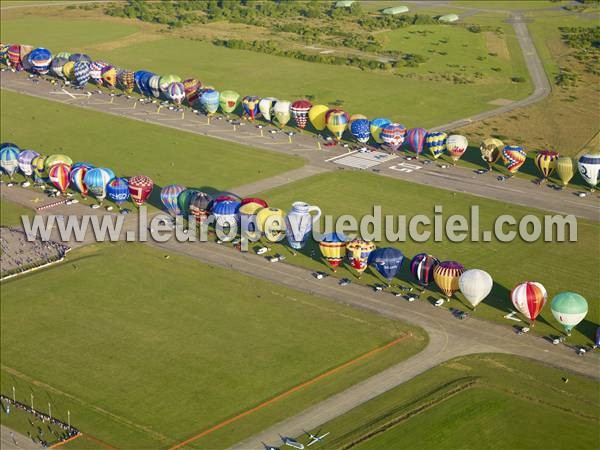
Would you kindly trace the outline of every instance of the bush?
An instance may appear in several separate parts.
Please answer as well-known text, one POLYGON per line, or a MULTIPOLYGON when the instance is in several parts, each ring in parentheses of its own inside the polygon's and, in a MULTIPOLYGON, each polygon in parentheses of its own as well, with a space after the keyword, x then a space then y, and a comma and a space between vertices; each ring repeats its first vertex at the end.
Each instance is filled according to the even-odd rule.
POLYGON ((513 76, 512 78, 511 76, 511 81, 517 83, 522 83, 526 82, 526 78, 521 76, 513 76))

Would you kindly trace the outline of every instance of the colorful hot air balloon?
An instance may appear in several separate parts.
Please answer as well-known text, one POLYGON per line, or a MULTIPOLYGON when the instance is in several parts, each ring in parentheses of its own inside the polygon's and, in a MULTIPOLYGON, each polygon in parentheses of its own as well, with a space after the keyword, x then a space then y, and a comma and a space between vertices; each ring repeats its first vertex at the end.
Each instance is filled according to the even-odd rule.
POLYGON ((237 92, 230 90, 225 90, 220 93, 219 102, 222 111, 227 114, 232 113, 235 111, 239 103, 240 96, 237 92))
POLYGON ((62 68, 62 71, 65 79, 72 81, 76 80, 75 79, 74 70, 75 63, 71 61, 67 61, 62 68))
POLYGON ((350 123, 350 131, 357 141, 361 143, 366 144, 371 136, 370 129, 370 122, 365 118, 356 119, 350 123))
POLYGON ((455 261, 443 261, 436 266, 433 274, 434 280, 439 289, 449 298, 459 289, 459 279, 465 269, 461 264, 455 261))
POLYGON ((284 235, 286 223, 286 213, 282 209, 271 207, 263 208, 256 213, 256 222, 258 230, 262 232, 267 238, 269 240, 273 242, 279 242, 284 235))
POLYGON ((259 110, 263 117, 267 121, 272 121, 272 111, 275 104, 278 100, 273 97, 267 97, 261 99, 258 106, 259 110))
POLYGON ((459 277, 459 288, 466 299, 472 306, 474 308, 491 293, 493 285, 493 280, 489 273, 479 269, 468 269, 459 277))
POLYGON ((259 103, 261 98, 257 96, 245 96, 242 101, 242 105, 244 110, 244 114, 249 120, 254 121, 259 113, 259 103))
POLYGON ((426 130, 422 128, 412 128, 407 131, 406 138, 413 151, 417 154, 417 158, 421 154, 423 149, 425 138, 427 134, 426 130))
POLYGON ((186 188, 181 185, 174 184, 163 187, 160 193, 160 198, 163 204, 166 208, 169 214, 174 217, 182 214, 182 212, 179 207, 178 202, 178 197, 186 188))
POLYGON ((291 105, 291 113, 298 128, 303 129, 306 127, 308 120, 308 114, 313 105, 310 101, 303 99, 295 101, 291 105))
POLYGON ((275 104, 273 108, 273 113, 275 117, 275 121, 278 126, 282 128, 288 123, 291 118, 290 112, 291 104, 289 101, 282 100, 278 100, 275 104))
POLYGON ((480 146, 480 150, 482 159, 488 164, 488 170, 491 171, 492 169, 492 165, 500 158, 503 147, 504 149, 504 144, 501 140, 494 138, 489 137, 483 140, 480 146))
POLYGON ((19 153, 17 160, 19 169, 26 176, 33 176, 33 170, 32 163, 33 159, 40 155, 38 153, 31 150, 24 150, 19 153))
POLYGON ((320 104, 316 105, 313 105, 310 109, 308 113, 308 117, 311 124, 315 130, 319 131, 323 131, 326 127, 327 123, 326 122, 326 115, 329 110, 328 106, 320 104))
POLYGON ((551 304, 551 310, 554 317, 563 327, 567 333, 567 335, 571 335, 571 330, 583 320, 587 314, 588 310, 588 304, 585 298, 578 294, 573 292, 562 292, 553 297, 551 304))
POLYGON ((370 123, 370 132, 372 137, 375 142, 379 144, 383 144, 384 142, 380 135, 383 128, 392 123, 389 119, 383 118, 374 118, 370 123))
POLYGON ((0 167, 12 180, 12 177, 18 168, 18 158, 20 150, 15 144, 5 143, 0 150, 0 167))
POLYGON ((182 214, 188 214, 189 210, 190 201, 195 195, 199 191, 195 189, 187 189, 180 193, 177 200, 179 208, 182 214))
POLYGON ((421 285, 426 286, 430 284, 433 279, 434 270, 439 263, 439 260, 433 256, 425 253, 421 253, 414 256, 410 264, 410 270, 414 277, 418 280, 421 285))
POLYGON ((72 53, 63 51, 58 53, 57 53, 55 57, 58 57, 63 58, 69 60, 71 54, 72 53))
POLYGON ((65 65, 68 61, 68 59, 63 57, 57 56, 55 56, 52 61, 50 65, 50 70, 52 74, 60 78, 65 79, 67 78, 66 74, 62 71, 65 65))
POLYGON ((323 257, 331 267, 334 273, 341 263, 346 253, 346 243, 347 239, 343 234, 337 233, 332 233, 325 235, 319 243, 319 247, 323 257))
POLYGON ((86 61, 79 61, 74 64, 73 68, 73 72, 76 84, 79 86, 83 86, 87 83, 90 78, 90 63, 86 61))
POLYGON ((525 162, 526 158, 526 154, 522 147, 518 146, 514 146, 506 145, 502 151, 502 157, 508 171, 513 174, 517 173, 520 168, 525 162))
POLYGON ((212 214, 214 215, 216 224, 221 227, 225 228, 230 227, 237 226, 239 219, 239 211, 241 203, 239 201, 231 200, 225 200, 216 203, 212 209, 212 214))
POLYGON ((207 89, 201 92, 199 99, 199 103, 206 114, 211 115, 217 112, 219 105, 219 96, 220 98, 219 92, 213 89, 207 89))
POLYGON ((128 182, 128 186, 131 199, 136 206, 141 206, 151 194, 154 185, 153 181, 149 177, 142 175, 137 175, 129 178, 128 182))
POLYGON ((562 183, 562 188, 566 187, 572 178, 575 172, 573 160, 570 156, 562 156, 557 159, 556 164, 556 171, 558 176, 562 183))
POLYGON ((70 166, 74 165, 72 160, 69 156, 62 154, 54 154, 49 156, 48 156, 45 161, 46 166, 47 170, 55 164, 60 163, 64 163, 70 166))
POLYGON ((95 83, 99 85, 103 85, 102 74, 102 69, 110 65, 103 61, 94 61, 90 63, 90 79, 95 83))
POLYGON ((342 140, 343 134, 347 127, 349 119, 349 115, 345 112, 339 109, 330 109, 325 116, 326 125, 328 129, 333 135, 336 140, 338 141, 342 140))
POLYGON ((151 95, 151 94, 146 91, 146 87, 145 83, 142 82, 144 77, 148 74, 151 72, 149 72, 144 70, 134 71, 134 81, 135 87, 139 93, 146 96, 151 95))
POLYGON ((183 81, 182 83, 184 87, 184 92, 186 101, 189 106, 193 106, 198 99, 199 91, 202 87, 202 85, 200 81, 194 78, 190 78, 183 81))
POLYGON ((600 153, 588 153, 580 157, 578 161, 578 166, 579 172, 582 177, 591 187, 591 191, 594 192, 599 180, 600 172, 600 153))
POLYGON ((72 168, 69 177, 69 179, 71 186, 81 193, 83 197, 86 197, 88 193, 88 188, 84 180, 86 173, 94 167, 83 165, 75 167, 74 165, 72 168))
POLYGON ((159 88, 162 93, 166 92, 169 85, 174 82, 181 82, 181 78, 179 76, 172 74, 168 74, 160 77, 159 82, 159 88))
POLYGON ((354 239, 346 244, 346 254, 350 266, 358 275, 359 278, 368 266, 369 257, 375 249, 377 247, 372 242, 368 242, 361 239, 354 239))
POLYGON ((184 85, 179 82, 174 82, 170 84, 167 89, 166 95, 176 106, 180 106, 182 102, 185 97, 184 85))
POLYGON ((396 123, 390 123, 382 128, 380 135, 381 140, 383 140, 384 144, 392 151, 390 152, 394 152, 403 144, 406 134, 406 129, 403 125, 396 123))
POLYGON ((468 142, 465 136, 459 135, 449 135, 446 141, 446 148, 454 164, 460 159, 465 152, 468 147, 468 142))
POLYGON ((239 212, 241 224, 241 230, 243 231, 244 235, 254 240, 260 237, 260 231, 258 230, 257 219, 257 213, 264 208, 268 207, 267 202, 261 199, 255 198, 246 198, 242 200, 239 212))
POLYGON ((360 119, 367 119, 367 117, 361 114, 352 114, 349 119, 348 126, 348 128, 350 128, 353 122, 360 119))
POLYGON ((542 150, 537 153, 535 160, 535 164, 539 171, 542 176, 541 180, 546 181, 548 177, 552 174, 556 167, 556 162, 559 157, 559 153, 555 151, 547 150, 542 150))
POLYGON ((543 308, 547 300, 547 292, 544 286, 538 282, 524 282, 515 286, 511 292, 510 295, 511 300, 516 309, 533 323, 543 308))
POLYGON ((200 224, 205 221, 209 214, 208 208, 212 200, 211 196, 204 192, 198 191, 190 198, 189 205, 189 213, 193 215, 196 219, 196 222, 200 224))
POLYGON ((114 174, 111 169, 103 168, 94 168, 89 170, 85 173, 84 180, 85 185, 87 185, 89 191, 101 202, 103 201, 106 196, 106 187, 109 181, 114 178, 114 174))
POLYGON ((10 45, 7 51, 8 61, 10 66, 17 71, 21 71, 22 69, 21 58, 20 45, 16 44, 10 45))
POLYGON ((403 253, 398 249, 391 247, 387 247, 385 248, 380 248, 372 252, 370 258, 369 263, 375 266, 376 269, 387 281, 389 285, 393 277, 397 275, 401 267, 404 257, 403 253))
POLYGON ((46 156, 40 155, 32 160, 31 164, 33 169, 34 179, 35 183, 42 185, 46 183, 48 174, 45 163, 46 156))
POLYGON ((313 223, 319 220, 321 213, 319 206, 310 205, 304 202, 294 202, 292 205, 292 209, 285 219, 285 227, 286 237, 290 247, 296 250, 300 250, 305 246, 313 227, 313 223))
POLYGON ((145 72, 140 78, 139 82, 143 90, 143 94, 148 97, 160 98, 162 92, 160 89, 160 84, 161 76, 157 74, 150 72, 145 72))
POLYGON ((62 193, 64 194, 69 184, 69 176, 71 168, 70 166, 64 163, 57 163, 50 167, 48 171, 49 179, 52 184, 62 193))
POLYGON ((68 58, 69 60, 75 63, 80 62, 86 62, 91 64, 92 60, 87 54, 75 53, 74 54, 70 54, 68 58))
POLYGON ((120 208, 123 203, 129 198, 129 188, 127 180, 128 179, 116 177, 109 181, 106 188, 107 193, 107 197, 112 201, 120 208))
POLYGON ((52 56, 51 52, 47 49, 43 48, 36 48, 29 53, 28 58, 30 64, 32 69, 35 73, 42 74, 47 74, 52 60, 52 56))
POLYGON ((117 70, 114 66, 108 65, 101 69, 101 78, 103 83, 111 89, 115 87, 117 82, 117 70))
POLYGON ((122 90, 128 94, 132 93, 135 86, 134 79, 134 72, 127 70, 120 70, 117 75, 117 80, 122 90))
POLYGON ((438 159, 444 152, 446 148, 446 142, 448 135, 444 132, 430 132, 426 134, 425 143, 426 146, 430 152, 434 159, 438 159))

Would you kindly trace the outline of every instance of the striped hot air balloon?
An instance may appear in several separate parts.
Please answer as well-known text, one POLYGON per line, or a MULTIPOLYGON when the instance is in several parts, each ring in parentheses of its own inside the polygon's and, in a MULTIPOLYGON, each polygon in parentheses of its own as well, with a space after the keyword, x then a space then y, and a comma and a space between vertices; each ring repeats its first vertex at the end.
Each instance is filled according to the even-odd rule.
POLYGON ((107 168, 94 168, 86 171, 84 178, 84 182, 87 186, 89 191, 101 202, 105 199, 106 195, 106 187, 108 183, 114 176, 114 172, 107 168))
POLYGON ((135 86, 134 76, 134 72, 129 70, 123 69, 118 72, 117 76, 117 80, 121 89, 128 94, 132 93, 135 86))
POLYGON ((343 134, 347 127, 349 119, 349 115, 345 112, 339 109, 330 109, 325 116, 326 125, 328 129, 333 135, 336 140, 339 141, 343 138, 343 134))
POLYGON ((259 103, 261 98, 257 96, 245 96, 242 101, 243 111, 244 109, 244 114, 249 120, 254 121, 259 113, 259 103))
POLYGON ((303 99, 295 101, 291 104, 291 113, 297 126, 301 129, 305 128, 308 122, 308 114, 313 105, 310 101, 303 99))
POLYGON ((77 167, 73 166, 69 176, 70 185, 75 188, 84 197, 86 197, 88 193, 88 188, 84 180, 86 173, 94 167, 90 165, 78 165, 77 167))
POLYGON ((183 81, 182 83, 184 87, 184 92, 186 101, 189 106, 193 106, 198 99, 199 91, 202 87, 202 83, 198 80, 193 78, 190 78, 183 81))
POLYGON ((421 285, 426 286, 430 284, 433 279, 434 270, 439 263, 438 259, 432 255, 421 253, 414 256, 410 264, 410 270, 412 274, 418 281, 421 285))
POLYGON ((33 175, 33 170, 32 163, 33 159, 40 155, 38 153, 32 150, 24 150, 19 153, 17 160, 18 162, 19 169, 24 175, 29 177, 33 175))
POLYGON ((439 289, 449 298, 459 289, 459 279, 465 270, 462 264, 455 261, 443 261, 436 266, 433 274, 434 280, 439 289))
POLYGON ((535 164, 539 171, 542 176, 541 180, 546 181, 556 168, 556 163, 559 157, 560 156, 558 152, 549 150, 542 150, 537 153, 535 160, 535 164))
POLYGON ((148 177, 143 175, 135 175, 137 176, 130 177, 128 181, 128 186, 131 199, 136 206, 141 206, 146 200, 150 195, 153 189, 154 184, 152 180, 148 177))
POLYGON ((52 59, 52 53, 48 49, 44 48, 36 48, 30 52, 28 56, 28 60, 31 66, 32 71, 39 74, 43 75, 48 73, 49 69, 52 59))
POLYGON ((20 44, 13 44, 8 48, 7 52, 8 62, 11 67, 17 71, 22 71, 21 57, 20 44))
POLYGON ((1 146, 0 152, 0 167, 11 179, 18 168, 18 158, 20 150, 15 144, 6 143, 1 146))
POLYGON ((392 123, 389 119, 383 118, 374 118, 370 123, 370 132, 372 137, 375 142, 379 144, 383 144, 384 142, 380 135, 384 127, 392 123))
POLYGON ((208 194, 204 192, 198 191, 194 195, 190 200, 189 205, 189 213, 193 215, 196 219, 196 222, 199 224, 205 221, 209 214, 209 207, 212 200, 212 197, 208 194))
POLYGON ((186 188, 185 186, 174 184, 163 187, 160 193, 160 197, 161 201, 166 208, 169 214, 174 217, 183 214, 179 207, 178 201, 178 197, 186 188))
POLYGON ((52 184, 62 193, 64 194, 69 184, 69 177, 71 166, 64 163, 58 163, 51 166, 48 171, 49 179, 52 184))
POLYGON ((422 128, 412 128, 407 131, 406 139, 412 149, 417 155, 417 158, 421 154, 423 149, 425 138, 427 134, 426 130, 422 128))
POLYGON ((346 253, 346 243, 347 239, 343 234, 337 233, 331 233, 324 236, 319 243, 319 247, 323 257, 327 262, 333 271, 335 272, 340 265, 346 253))
POLYGON ((514 287, 510 294, 511 300, 516 309, 533 323, 543 308, 547 300, 547 292, 544 286, 538 282, 531 282, 527 281, 519 284, 514 287))
POLYGON ((513 174, 517 173, 521 166, 525 163, 526 159, 526 154, 522 147, 518 146, 510 145, 506 145, 502 151, 502 157, 505 164, 506 168, 509 172, 513 174))
POLYGON ((180 106, 182 102, 185 97, 185 90, 183 84, 179 82, 172 82, 168 87, 166 93, 167 96, 175 105, 180 106))
POLYGON ((446 148, 446 142, 448 135, 444 132, 429 132, 426 136, 425 141, 425 145, 430 152, 434 159, 438 159, 444 152, 446 148))
POLYGON ((361 239, 354 239, 346 244, 346 255, 350 266, 358 275, 359 278, 368 266, 369 257, 375 249, 376 247, 374 243, 365 241, 361 239))
POLYGON ((380 137, 383 141, 386 147, 390 149, 394 153, 404 142, 407 130, 405 126, 397 123, 390 123, 381 129, 380 137))

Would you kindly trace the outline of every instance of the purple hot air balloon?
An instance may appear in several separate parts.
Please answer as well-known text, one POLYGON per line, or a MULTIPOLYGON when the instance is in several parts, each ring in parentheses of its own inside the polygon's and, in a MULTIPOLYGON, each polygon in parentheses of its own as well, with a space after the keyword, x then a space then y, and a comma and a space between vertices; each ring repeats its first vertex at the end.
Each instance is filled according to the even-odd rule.
POLYGON ((407 133, 406 139, 413 151, 417 154, 417 159, 422 152, 427 132, 424 128, 410 128, 407 133))

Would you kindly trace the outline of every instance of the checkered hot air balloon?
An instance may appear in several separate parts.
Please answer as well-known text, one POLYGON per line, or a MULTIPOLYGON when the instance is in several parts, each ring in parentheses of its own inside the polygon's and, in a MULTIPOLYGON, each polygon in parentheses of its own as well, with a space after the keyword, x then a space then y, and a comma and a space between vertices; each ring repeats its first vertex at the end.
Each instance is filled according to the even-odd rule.
POLYGON ((519 284, 514 287, 510 294, 511 301, 516 309, 533 323, 543 308, 547 300, 547 292, 544 286, 538 282, 531 282, 527 281, 519 284))
POLYGON ((32 71, 38 74, 43 75, 48 73, 49 69, 52 59, 52 53, 48 49, 44 48, 36 48, 29 53, 28 58, 32 71))
POLYGON ((178 197, 186 188, 185 186, 174 184, 163 187, 160 193, 160 197, 161 201, 167 210, 170 215, 174 217, 183 214, 179 207, 178 201, 178 197))
POLYGON ((502 157, 506 167, 509 172, 513 174, 517 173, 521 166, 525 163, 526 159, 526 154, 522 147, 518 146, 510 145, 506 145, 502 151, 502 157))
POLYGON ((95 83, 99 85, 103 85, 102 74, 102 70, 110 65, 106 62, 102 61, 94 61, 90 63, 90 79, 95 83))
POLYGON ((332 233, 325 235, 319 243, 319 247, 323 257, 327 262, 333 271, 335 272, 340 265, 346 253, 346 243, 347 239, 343 234, 337 233, 332 233))
POLYGON ((50 167, 48 171, 49 180, 60 192, 64 194, 69 184, 69 178, 71 167, 70 165, 63 163, 57 163, 50 167))
POLYGON ((421 253, 414 256, 410 264, 410 270, 412 274, 418 281, 421 285, 426 286, 430 284, 433 279, 434 270, 440 262, 435 256, 424 253, 421 253))
POLYGON ((425 138, 427 134, 426 130, 422 128, 412 128, 407 131, 406 138, 411 148, 417 155, 417 158, 421 154, 423 149, 425 138))
POLYGON ((134 77, 134 72, 127 70, 123 69, 118 72, 117 76, 117 80, 121 89, 128 94, 132 93, 135 86, 134 77))
POLYGON ((434 159, 438 159, 444 152, 446 148, 446 142, 448 135, 444 132, 429 132, 426 136, 425 141, 425 145, 430 152, 434 159))
POLYGON ((374 243, 365 241, 361 239, 354 239, 346 244, 346 254, 350 267, 356 272, 358 277, 362 275, 368 266, 369 257, 375 249, 376 247, 374 243))
POLYGON ((301 129, 305 128, 308 122, 308 114, 313 105, 310 101, 303 99, 295 101, 291 104, 291 113, 297 126, 301 129))
POLYGON ((89 81, 90 77, 90 63, 84 60, 82 60, 74 63, 73 72, 76 84, 79 86, 83 86, 89 81))
POLYGON ((560 156, 558 152, 549 150, 542 150, 537 153, 535 160, 535 164, 539 171, 542 176, 542 180, 546 181, 556 168, 556 163, 559 157, 560 156))
POLYGON ((129 178, 128 182, 128 186, 131 199, 136 206, 141 206, 146 200, 150 195, 153 189, 154 184, 152 180, 148 177, 143 175, 137 175, 129 178))
POLYGON ((465 136, 459 135, 450 135, 446 141, 446 148, 451 158, 454 163, 460 159, 468 148, 468 142, 465 136))
POLYGON ((244 115, 253 122, 259 113, 259 103, 261 98, 257 96, 245 96, 242 101, 242 106, 244 111, 244 115))
POLYGON ((368 142, 371 135, 370 128, 370 122, 365 118, 358 118, 351 122, 350 127, 350 131, 357 141, 364 144, 368 142))
POLYGON ((380 135, 381 140, 384 142, 385 146, 391 150, 391 152, 395 152, 403 143, 405 139, 406 133, 406 126, 396 123, 390 123, 382 128, 380 135))
POLYGON ((465 270, 462 264, 455 261, 443 261, 436 266, 433 273, 434 280, 439 289, 449 298, 459 289, 459 279, 465 270))

